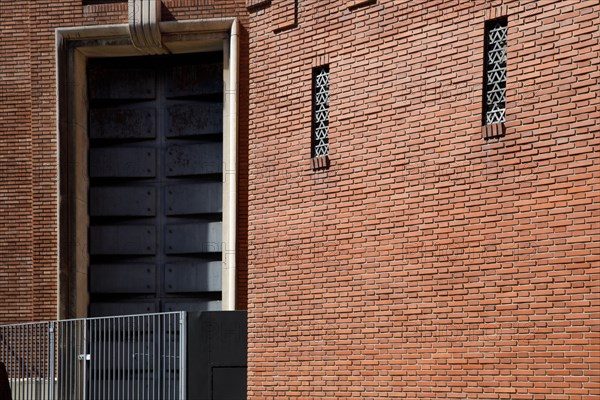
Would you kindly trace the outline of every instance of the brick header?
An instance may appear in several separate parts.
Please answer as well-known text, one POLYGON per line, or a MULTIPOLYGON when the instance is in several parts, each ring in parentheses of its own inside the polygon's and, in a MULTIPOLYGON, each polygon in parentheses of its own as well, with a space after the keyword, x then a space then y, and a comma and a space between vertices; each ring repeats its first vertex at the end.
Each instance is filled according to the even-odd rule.
POLYGON ((323 55, 319 55, 312 58, 312 67, 315 68, 322 66, 329 65, 330 63, 329 59, 329 55, 325 54, 323 55))
POLYGON ((326 169, 330 167, 330 160, 328 156, 323 156, 319 157, 315 157, 311 158, 311 166, 313 170, 319 170, 326 169))
POLYGON ((501 137, 505 135, 506 131, 505 123, 497 123, 499 124, 486 125, 482 127, 482 129, 483 135, 485 139, 497 138, 501 137))
POLYGON ((492 2, 486 3, 485 14, 485 21, 489 20, 504 17, 508 15, 508 5, 501 3, 496 5, 492 2))

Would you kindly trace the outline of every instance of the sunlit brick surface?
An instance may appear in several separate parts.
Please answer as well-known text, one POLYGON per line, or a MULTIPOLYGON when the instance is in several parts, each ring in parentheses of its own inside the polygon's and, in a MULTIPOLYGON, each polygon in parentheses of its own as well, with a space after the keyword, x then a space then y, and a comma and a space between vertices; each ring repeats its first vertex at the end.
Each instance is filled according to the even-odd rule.
MULTIPOLYGON (((249 268, 249 397, 253 399, 373 398, 434 399, 590 399, 598 395, 598 339, 599 183, 598 22, 600 7, 595 1, 370 1, 298 1, 297 26, 277 31, 270 6, 250 13, 250 31, 249 268), (484 141, 482 118, 485 21, 508 15, 506 114, 506 136, 484 141), (312 71, 327 57, 330 74, 329 133, 329 169, 313 171, 310 164, 311 87, 312 71)), ((279 8, 294 1, 272 1, 279 8)))

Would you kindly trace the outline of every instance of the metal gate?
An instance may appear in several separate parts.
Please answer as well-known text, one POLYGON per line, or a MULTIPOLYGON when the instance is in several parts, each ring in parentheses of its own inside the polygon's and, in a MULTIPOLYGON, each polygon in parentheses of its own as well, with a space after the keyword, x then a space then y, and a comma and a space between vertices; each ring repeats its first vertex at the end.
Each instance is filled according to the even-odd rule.
POLYGON ((6 365, 14 400, 87 400, 104 399, 125 400, 129 399, 184 400, 186 391, 186 314, 182 312, 69 320, 0 326, 0 360, 6 365))

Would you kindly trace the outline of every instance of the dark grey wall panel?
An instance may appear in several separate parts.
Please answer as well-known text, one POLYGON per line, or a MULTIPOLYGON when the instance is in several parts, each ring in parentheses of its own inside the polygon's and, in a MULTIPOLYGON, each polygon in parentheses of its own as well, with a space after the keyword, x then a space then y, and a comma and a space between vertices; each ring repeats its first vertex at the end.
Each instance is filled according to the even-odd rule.
POLYGON ((188 103, 175 105, 167 108, 167 137, 180 137, 207 134, 222 133, 223 127, 223 107, 222 103, 188 103))
POLYGON ((153 187, 140 187, 132 186, 130 187, 94 187, 90 188, 90 195, 89 199, 91 216, 154 216, 156 213, 156 189, 153 187))
POLYGON ((96 317, 107 316, 124 315, 141 314, 158 312, 155 302, 123 302, 119 303, 115 302, 106 303, 100 302, 94 302, 90 304, 90 313, 96 317))
POLYGON ((89 134, 91 139, 151 139, 156 137, 156 113, 155 109, 149 108, 130 109, 124 108, 100 108, 90 110, 90 129, 89 134))
POLYGON ((90 150, 90 177, 95 178, 118 178, 129 177, 133 178, 152 177, 156 176, 156 150, 152 148, 132 147, 123 147, 121 148, 96 148, 90 150))
POLYGON ((207 63, 205 64, 184 65, 172 67, 168 73, 166 94, 168 97, 197 96, 211 94, 221 94, 223 91, 223 63, 207 63))
POLYGON ((208 400, 225 399, 230 400, 245 399, 246 387, 245 370, 247 366, 247 313, 243 311, 225 311, 221 312, 188 312, 187 317, 187 373, 188 389, 187 398, 197 400, 208 400))
POLYGON ((205 144, 172 145, 168 147, 166 158, 166 173, 168 177, 176 176, 197 175, 201 174, 222 173, 222 143, 207 143, 205 144))
POLYGON ((108 99, 154 99, 156 96, 156 77, 154 69, 148 68, 122 68, 118 69, 104 68, 91 68, 88 72, 89 93, 91 100, 108 99))
POLYGON ((156 289, 156 268, 154 264, 94 264, 90 266, 90 291, 93 293, 153 293, 156 289))
POLYGON ((154 254, 156 245, 156 230, 154 225, 121 225, 119 226, 94 226, 90 227, 90 254, 95 255, 139 255, 154 254))
POLYGON ((222 247, 222 222, 208 222, 198 221, 197 223, 191 224, 177 224, 167 225, 166 232, 166 254, 172 254, 206 253, 215 252, 220 252, 222 247))
POLYGON ((247 382, 247 367, 214 367, 212 370, 212 400, 246 400, 247 382))
POLYGON ((222 213, 222 182, 210 182, 204 183, 173 185, 167 187, 165 195, 166 199, 166 211, 167 215, 183 215, 213 213, 222 213))
POLYGON ((221 261, 203 262, 183 262, 167 263, 165 273, 165 291, 169 293, 216 292, 221 291, 221 273, 222 265, 221 261))

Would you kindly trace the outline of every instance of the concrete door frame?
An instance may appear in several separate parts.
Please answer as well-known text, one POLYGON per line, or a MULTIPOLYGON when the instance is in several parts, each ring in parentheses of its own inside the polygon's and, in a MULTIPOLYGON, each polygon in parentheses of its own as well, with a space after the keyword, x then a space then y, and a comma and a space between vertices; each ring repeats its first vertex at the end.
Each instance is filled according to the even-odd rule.
MULTIPOLYGON (((132 44, 129 24, 56 28, 57 109, 59 148, 58 154, 59 176, 59 235, 58 306, 57 315, 58 319, 86 317, 89 300, 88 287, 88 219, 87 128, 87 83, 86 68, 88 59, 96 57, 113 57, 142 56, 146 54, 132 44)), ((235 310, 237 195, 237 162, 239 39, 237 18, 159 22, 163 47, 172 54, 193 53, 211 51, 223 51, 224 59, 223 77, 224 81, 223 140, 223 183, 222 298, 223 310, 235 310)))

